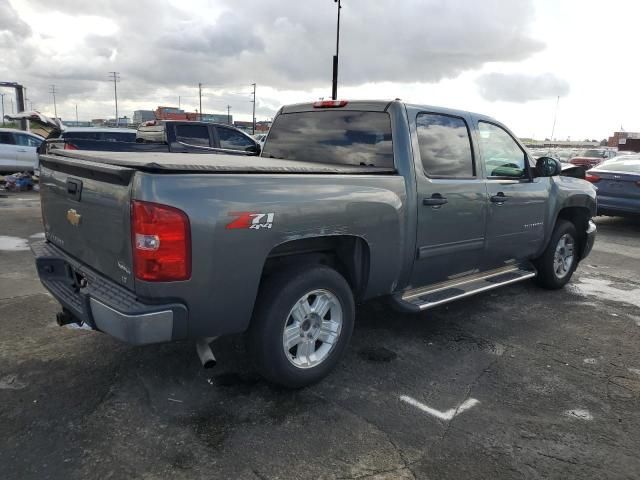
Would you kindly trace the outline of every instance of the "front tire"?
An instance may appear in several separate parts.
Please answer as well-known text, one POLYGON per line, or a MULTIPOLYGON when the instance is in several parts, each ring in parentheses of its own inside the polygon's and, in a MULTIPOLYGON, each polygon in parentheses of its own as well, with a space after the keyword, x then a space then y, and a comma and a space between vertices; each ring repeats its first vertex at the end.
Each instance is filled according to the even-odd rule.
POLYGON ((561 288, 569 282, 578 264, 578 243, 576 229, 573 223, 560 219, 557 222, 549 242, 544 252, 534 263, 538 271, 535 281, 539 285, 544 288, 551 289, 557 289, 561 288))
POLYGON ((249 348, 257 370, 269 381, 290 388, 298 388, 315 383, 328 374, 342 358, 352 334, 355 314, 353 295, 348 283, 338 272, 326 266, 314 265, 290 269, 268 278, 262 286, 256 302, 248 337, 249 348))

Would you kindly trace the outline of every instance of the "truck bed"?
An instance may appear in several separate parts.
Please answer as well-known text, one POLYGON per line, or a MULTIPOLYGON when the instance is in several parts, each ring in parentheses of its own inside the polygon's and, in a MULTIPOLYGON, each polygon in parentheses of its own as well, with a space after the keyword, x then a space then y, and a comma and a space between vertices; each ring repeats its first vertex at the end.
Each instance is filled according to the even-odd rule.
POLYGON ((40 157, 44 160, 60 160, 64 161, 62 157, 77 160, 114 165, 134 169, 153 172, 171 172, 244 173, 252 174, 271 173, 290 174, 294 173, 317 174, 391 174, 396 173, 395 168, 346 165, 297 161, 253 156, 242 156, 219 154, 210 154, 188 155, 181 153, 141 152, 120 152, 59 150, 40 157))

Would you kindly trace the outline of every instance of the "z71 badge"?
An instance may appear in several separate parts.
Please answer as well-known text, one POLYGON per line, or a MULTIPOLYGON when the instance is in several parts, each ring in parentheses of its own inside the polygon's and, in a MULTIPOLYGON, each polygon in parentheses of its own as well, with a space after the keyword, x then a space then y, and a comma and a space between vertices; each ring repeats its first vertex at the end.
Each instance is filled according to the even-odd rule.
POLYGON ((238 217, 233 221, 226 225, 226 229, 253 229, 257 230, 265 228, 272 229, 275 214, 273 212, 269 213, 243 212, 230 212, 230 216, 238 217))

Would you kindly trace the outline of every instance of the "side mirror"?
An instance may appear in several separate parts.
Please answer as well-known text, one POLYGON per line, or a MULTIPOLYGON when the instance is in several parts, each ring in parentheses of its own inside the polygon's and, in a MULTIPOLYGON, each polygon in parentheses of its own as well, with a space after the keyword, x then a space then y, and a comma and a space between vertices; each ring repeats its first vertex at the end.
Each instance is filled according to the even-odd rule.
POLYGON ((259 143, 255 143, 255 144, 246 148, 246 151, 254 154, 255 155, 259 155, 261 151, 261 148, 259 143))
POLYGON ((560 174, 562 170, 562 166, 560 162, 556 159, 549 157, 539 157, 536 162, 536 177, 549 177, 556 176, 560 174))

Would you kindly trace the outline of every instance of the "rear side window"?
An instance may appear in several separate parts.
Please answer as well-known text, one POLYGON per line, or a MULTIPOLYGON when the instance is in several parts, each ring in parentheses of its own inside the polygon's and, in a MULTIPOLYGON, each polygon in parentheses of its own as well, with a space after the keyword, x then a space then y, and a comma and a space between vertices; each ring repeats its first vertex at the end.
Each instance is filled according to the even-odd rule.
POLYGON ((22 134, 16 134, 15 136, 16 138, 17 144, 23 146, 36 147, 40 146, 41 143, 42 142, 28 135, 22 134))
POLYGON ((11 144, 11 145, 15 144, 15 142, 13 134, 9 132, 0 132, 0 144, 11 144))
POLYGON ((262 156, 270 158, 287 159, 308 162, 385 167, 394 167, 390 116, 385 112, 341 111, 330 110, 282 114, 277 116, 271 129, 262 156))
POLYGON ((67 139, 93 140, 99 140, 99 132, 87 132, 71 131, 69 132, 65 132, 62 134, 62 138, 67 139))
POLYGON ((611 171, 640 174, 640 157, 634 157, 636 158, 624 159, 620 159, 610 160, 602 163, 592 170, 599 171, 611 171))
POLYGON ((466 122, 462 118, 439 114, 426 113, 417 115, 417 132, 421 159, 425 173, 431 177, 473 178, 475 174, 470 137, 466 122))
POLYGON ((175 126, 177 140, 186 144, 193 145, 210 147, 209 134, 209 128, 205 125, 199 125, 179 124, 175 126))
POLYGON ((126 142, 135 142, 136 137, 136 133, 132 132, 131 133, 125 132, 102 132, 100 139, 105 141, 126 142))
POLYGON ((253 141, 241 133, 225 127, 217 127, 218 136, 220 144, 220 148, 236 150, 244 150, 255 145, 253 141))

